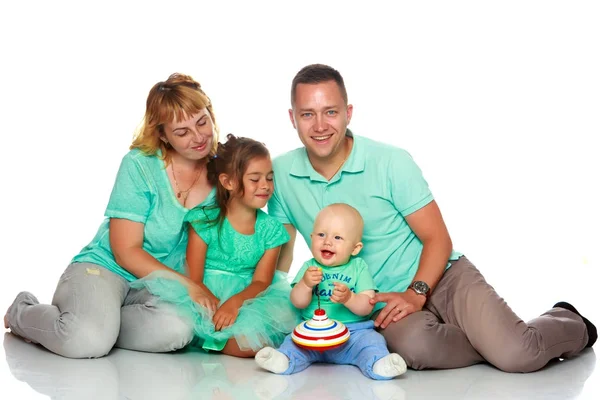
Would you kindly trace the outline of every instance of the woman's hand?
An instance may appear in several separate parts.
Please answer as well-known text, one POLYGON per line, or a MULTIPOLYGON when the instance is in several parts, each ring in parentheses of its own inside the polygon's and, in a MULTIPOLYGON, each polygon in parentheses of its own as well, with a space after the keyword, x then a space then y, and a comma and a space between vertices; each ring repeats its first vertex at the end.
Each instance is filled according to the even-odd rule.
POLYGON ((220 300, 213 295, 202 288, 194 284, 194 285, 189 286, 188 291, 190 297, 193 301, 209 310, 210 314, 214 314, 216 311, 220 300))
POLYGON ((420 295, 409 289, 405 292, 376 293, 374 297, 369 301, 373 306, 378 302, 384 302, 388 304, 380 311, 374 322, 375 326, 384 329, 393 322, 396 322, 409 315, 417 311, 421 311, 427 299, 424 295, 420 295))
POLYGON ((213 318, 213 322, 215 326, 215 330, 219 331, 228 327, 232 325, 236 321, 242 302, 234 296, 233 296, 222 304, 217 310, 213 318))

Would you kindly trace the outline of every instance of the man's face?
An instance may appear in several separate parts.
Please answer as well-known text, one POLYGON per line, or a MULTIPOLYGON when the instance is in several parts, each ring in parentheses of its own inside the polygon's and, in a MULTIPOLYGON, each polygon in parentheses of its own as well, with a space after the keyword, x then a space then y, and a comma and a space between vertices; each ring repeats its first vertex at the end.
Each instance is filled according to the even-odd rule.
POLYGON ((300 139, 306 148, 310 158, 328 161, 344 149, 344 141, 346 130, 352 115, 352 105, 347 105, 336 82, 332 80, 316 84, 297 84, 293 109, 289 110, 290 120, 297 131, 300 139))

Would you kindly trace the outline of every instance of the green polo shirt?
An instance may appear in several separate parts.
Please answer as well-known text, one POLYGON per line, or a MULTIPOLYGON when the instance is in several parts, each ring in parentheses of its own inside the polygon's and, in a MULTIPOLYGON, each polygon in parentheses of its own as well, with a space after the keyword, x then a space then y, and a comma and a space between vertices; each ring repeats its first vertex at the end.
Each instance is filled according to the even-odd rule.
MULTIPOLYGON (((310 163, 304 147, 293 150, 276 158, 273 163, 275 191, 268 205, 268 212, 284 224, 292 224, 309 244, 315 217, 322 208, 332 203, 346 203, 356 208, 361 214, 365 222, 363 238, 364 247, 360 254, 367 264, 380 292, 406 291, 416 274, 423 246, 404 218, 428 204, 434 199, 420 169, 407 151, 363 137, 354 135, 348 130, 348 134, 354 137, 353 147, 347 161, 336 175, 329 181, 317 173, 310 163)), ((462 254, 453 251, 449 260, 457 260, 462 254)), ((383 308, 380 303, 376 309, 383 308)))

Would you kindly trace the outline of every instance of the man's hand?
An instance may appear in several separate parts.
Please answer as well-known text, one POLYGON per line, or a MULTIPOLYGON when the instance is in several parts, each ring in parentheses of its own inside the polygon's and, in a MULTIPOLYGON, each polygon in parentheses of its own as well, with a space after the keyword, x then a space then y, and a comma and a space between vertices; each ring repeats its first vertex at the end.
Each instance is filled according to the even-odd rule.
POLYGON ((219 331, 228 327, 232 325, 236 320, 239 313, 239 309, 242 304, 234 295, 220 306, 216 312, 213 318, 213 322, 215 326, 215 331, 219 331))
POLYGON ((330 299, 333 303, 337 303, 344 304, 350 300, 352 293, 346 285, 338 282, 334 282, 334 289, 330 299))
POLYGON ((396 322, 409 315, 417 311, 421 311, 427 299, 424 295, 420 295, 409 289, 405 292, 400 292, 378 293, 369 302, 374 305, 378 302, 384 302, 388 304, 380 311, 374 322, 375 326, 384 329, 393 322, 396 322))
POLYGON ((304 283, 307 287, 312 288, 316 285, 321 282, 323 276, 321 268, 316 267, 312 266, 307 269, 302 279, 304 283))

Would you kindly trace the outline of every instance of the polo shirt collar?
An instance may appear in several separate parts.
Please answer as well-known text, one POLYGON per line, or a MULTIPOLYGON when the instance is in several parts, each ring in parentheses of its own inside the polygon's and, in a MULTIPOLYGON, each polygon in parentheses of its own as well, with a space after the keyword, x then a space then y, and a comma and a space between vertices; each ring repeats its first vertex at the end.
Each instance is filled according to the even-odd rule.
MULTIPOLYGON (((354 136, 351 130, 347 128, 346 135, 347 136, 354 138, 353 144, 350 155, 339 172, 355 173, 364 171, 365 161, 365 157, 364 150, 362 146, 362 138, 354 136)), ((298 155, 292 163, 289 174, 298 177, 305 177, 315 181, 327 182, 323 176, 316 172, 310 162, 305 147, 298 155)), ((332 179, 332 182, 338 179, 332 179)))

